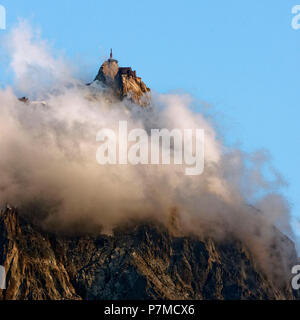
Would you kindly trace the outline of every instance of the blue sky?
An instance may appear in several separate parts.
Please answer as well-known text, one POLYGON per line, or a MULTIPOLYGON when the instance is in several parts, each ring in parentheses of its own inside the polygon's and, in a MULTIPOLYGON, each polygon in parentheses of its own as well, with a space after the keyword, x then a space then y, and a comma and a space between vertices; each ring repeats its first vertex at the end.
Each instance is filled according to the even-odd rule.
MULTIPOLYGON (((7 31, 0 30, 0 37, 6 34, 17 22, 17 18, 26 18, 33 26, 41 29, 43 38, 49 40, 55 49, 63 52, 71 60, 81 66, 84 71, 80 76, 87 81, 93 79, 101 62, 112 47, 120 65, 132 66, 150 87, 159 92, 166 92, 178 90, 190 93, 196 98, 213 106, 213 110, 222 121, 228 144, 238 143, 246 152, 266 147, 271 152, 273 164, 283 175, 290 185, 284 191, 291 203, 293 215, 300 217, 300 174, 299 170, 300 156, 299 146, 300 136, 299 128, 300 110, 299 106, 300 94, 300 31, 291 29, 292 7, 300 2, 287 0, 269 0, 246 2, 238 0, 189 0, 185 1, 173 0, 160 0, 142 1, 138 0, 116 1, 88 0, 83 1, 71 0, 0 0, 0 4, 6 7, 7 15, 7 31)), ((12 76, 0 48, 0 87, 11 82, 12 76)))

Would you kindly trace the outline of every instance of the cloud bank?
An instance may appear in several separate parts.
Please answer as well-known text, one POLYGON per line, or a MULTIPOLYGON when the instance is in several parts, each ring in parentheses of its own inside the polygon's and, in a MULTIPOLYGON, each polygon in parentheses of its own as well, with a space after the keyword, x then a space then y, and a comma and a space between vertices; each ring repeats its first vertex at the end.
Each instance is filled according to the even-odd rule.
POLYGON ((134 220, 151 219, 169 225, 175 210, 179 223, 179 232, 214 237, 218 239, 234 235, 246 242, 257 256, 265 256, 274 236, 271 225, 276 225, 293 239, 290 223, 289 205, 286 200, 278 191, 283 181, 278 173, 271 170, 272 176, 267 179, 264 174, 264 166, 269 166, 267 153, 263 151, 249 154, 237 149, 228 149, 219 138, 211 121, 202 114, 192 111, 194 103, 192 97, 186 94, 164 94, 152 93, 151 109, 140 108, 127 101, 109 101, 101 86, 88 87, 73 78, 70 66, 63 58, 53 56, 47 43, 34 33, 26 23, 22 22, 10 34, 5 44, 10 56, 16 82, 13 88, 0 89, 0 201, 3 206, 7 203, 19 207, 21 211, 50 230, 73 232, 87 230, 109 232, 116 226, 134 220), (103 128, 118 129, 119 120, 127 120, 129 128, 156 129, 195 129, 200 128, 205 130, 205 168, 202 176, 185 176, 183 166, 173 165, 126 165, 100 166, 96 160, 96 152, 99 145, 96 141, 96 133, 103 128), (23 92, 31 99, 42 99, 46 104, 27 104, 19 101, 15 92, 23 92))

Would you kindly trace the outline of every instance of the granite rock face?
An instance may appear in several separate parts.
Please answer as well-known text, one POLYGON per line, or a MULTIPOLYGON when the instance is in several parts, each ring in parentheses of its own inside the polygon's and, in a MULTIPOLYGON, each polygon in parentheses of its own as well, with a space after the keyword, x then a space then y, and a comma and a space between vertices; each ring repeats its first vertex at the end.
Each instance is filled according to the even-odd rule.
MULTIPOLYGON (((234 239, 219 243, 211 239, 174 236, 163 226, 151 223, 133 225, 115 231, 114 236, 96 235, 72 236, 56 235, 42 231, 19 216, 15 209, 5 209, 0 212, 0 264, 4 265, 7 273, 6 290, 0 290, 0 299, 144 299, 295 299, 297 293, 292 291, 289 280, 277 287, 258 267, 246 246, 234 239)), ((297 257, 292 242, 287 240, 287 250, 294 250, 294 259, 297 257)))
POLYGON ((150 103, 150 98, 149 96, 150 90, 141 79, 142 78, 136 76, 136 71, 134 71, 129 67, 119 67, 117 60, 113 59, 111 53, 111 57, 103 63, 94 81, 98 81, 105 86, 109 90, 109 94, 113 94, 116 98, 121 100, 128 97, 132 102, 144 107, 150 103))
POLYGON ((80 298, 76 293, 72 285, 68 274, 64 267, 57 259, 49 241, 43 234, 36 230, 28 223, 19 218, 15 210, 7 209, 0 212, 0 265, 4 265, 6 272, 6 290, 0 290, 0 299, 17 300, 22 300, 26 299, 33 300, 58 299, 76 299, 80 298))

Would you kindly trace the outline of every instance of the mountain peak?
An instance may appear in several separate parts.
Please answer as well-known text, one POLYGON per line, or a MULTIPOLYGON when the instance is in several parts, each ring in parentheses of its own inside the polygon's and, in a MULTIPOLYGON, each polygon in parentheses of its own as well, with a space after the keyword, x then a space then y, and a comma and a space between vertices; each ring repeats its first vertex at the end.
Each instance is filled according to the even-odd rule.
POLYGON ((129 98, 133 102, 142 106, 147 106, 150 102, 148 94, 150 90, 141 79, 140 77, 137 77, 136 71, 133 71, 131 67, 119 67, 117 59, 113 59, 113 53, 111 48, 110 58, 104 62, 101 66, 97 75, 94 81, 100 81, 103 85, 112 90, 114 95, 120 99, 129 98))

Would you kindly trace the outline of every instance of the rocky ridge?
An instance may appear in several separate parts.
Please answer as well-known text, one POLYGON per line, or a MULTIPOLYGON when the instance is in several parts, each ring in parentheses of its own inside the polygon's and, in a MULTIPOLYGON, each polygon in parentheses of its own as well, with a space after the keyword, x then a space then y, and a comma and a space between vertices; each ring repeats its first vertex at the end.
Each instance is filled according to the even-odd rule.
POLYGON ((94 81, 95 82, 99 81, 103 85, 109 90, 109 94, 113 94, 116 98, 121 100, 127 98, 133 102, 143 107, 147 106, 150 102, 149 94, 150 90, 145 84, 140 77, 137 77, 136 71, 133 71, 131 67, 119 67, 117 60, 113 59, 112 52, 109 59, 102 64, 98 73, 94 81))
MULTIPOLYGON (((260 270, 247 247, 235 239, 224 242, 217 242, 212 239, 202 239, 191 236, 175 236, 165 227, 158 224, 148 223, 132 225, 115 230, 112 236, 100 235, 66 236, 46 232, 22 218, 15 209, 6 208, 0 212, 0 264, 3 264, 7 272, 7 290, 0 290, 0 299, 66 300, 73 299, 216 299, 297 299, 297 293, 292 290, 288 280, 278 287, 260 270)), ((292 242, 287 241, 287 250, 294 250, 294 260, 297 256, 292 242)))

